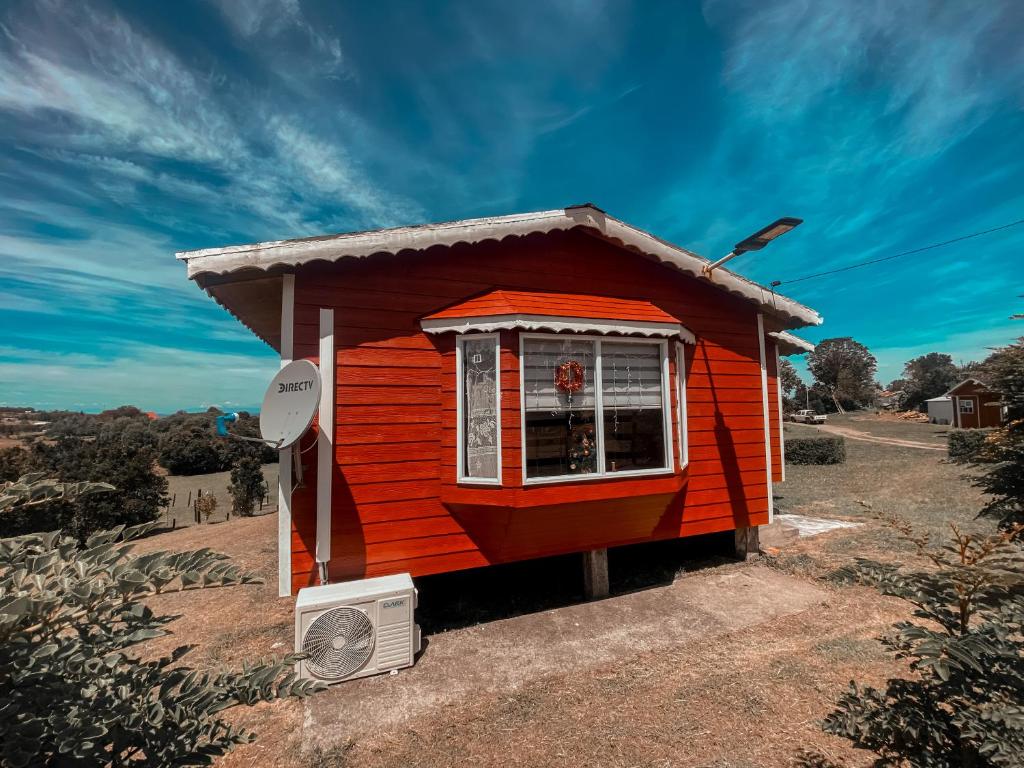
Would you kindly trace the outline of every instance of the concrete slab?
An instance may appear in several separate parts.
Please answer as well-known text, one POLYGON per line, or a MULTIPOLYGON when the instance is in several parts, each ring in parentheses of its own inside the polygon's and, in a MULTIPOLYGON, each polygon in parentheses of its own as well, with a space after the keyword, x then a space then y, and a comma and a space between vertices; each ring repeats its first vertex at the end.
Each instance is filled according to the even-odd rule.
POLYGON ((806 609, 824 600, 827 593, 808 582, 782 574, 761 564, 750 563, 723 566, 682 575, 673 584, 434 635, 415 666, 396 675, 367 678, 339 685, 305 702, 304 746, 335 744, 386 729, 436 709, 465 701, 480 693, 514 691, 524 684, 547 676, 581 674, 597 667, 625 662, 640 653, 663 650, 673 651, 692 643, 706 644, 716 637, 806 609))
POLYGON ((796 531, 799 537, 807 537, 829 532, 834 530, 860 527, 863 524, 830 519, 791 514, 780 514, 775 517, 776 522, 780 523, 785 528, 796 531))

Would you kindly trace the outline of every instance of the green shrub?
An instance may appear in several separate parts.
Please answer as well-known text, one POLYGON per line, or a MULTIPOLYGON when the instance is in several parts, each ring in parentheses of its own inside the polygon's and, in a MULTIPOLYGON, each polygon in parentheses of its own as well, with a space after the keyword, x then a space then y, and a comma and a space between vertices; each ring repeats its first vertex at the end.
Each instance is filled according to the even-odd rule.
POLYGON ((262 467, 257 458, 250 456, 243 456, 231 471, 229 491, 233 501, 233 509, 236 514, 243 516, 252 516, 256 503, 267 494, 268 488, 262 472, 262 467))
POLYGON ((823 465, 845 463, 846 457, 845 440, 841 437, 815 437, 811 438, 786 438, 785 443, 785 463, 801 465, 823 465))
POLYGON ((833 581, 873 586, 885 595, 900 598, 914 606, 915 621, 901 621, 881 641, 897 659, 909 660, 909 675, 889 679, 882 690, 853 683, 823 724, 825 731, 848 739, 857 747, 871 750, 880 756, 873 765, 932 768, 1020 766, 1024 748, 1024 593, 1024 552, 1017 540, 1024 526, 986 537, 974 537, 953 526, 953 541, 934 548, 926 537, 917 536, 909 526, 893 518, 889 521, 899 535, 915 549, 920 564, 912 568, 858 559, 856 564, 833 573, 833 581))
POLYGON ((153 454, 149 449, 124 442, 120 438, 100 436, 94 439, 64 437, 52 442, 36 442, 28 454, 29 469, 49 477, 60 477, 66 481, 109 483, 117 489, 109 493, 50 503, 44 506, 22 507, 5 515, 0 522, 0 536, 11 536, 60 529, 82 542, 94 532, 120 525, 135 525, 155 520, 166 501, 167 480, 155 471, 153 454))
POLYGON ((984 460, 980 453, 988 436, 993 430, 989 429, 951 429, 948 435, 948 455, 950 460, 956 463, 970 463, 984 460))
MULTIPOLYGON (((205 765, 254 736, 221 717, 226 710, 291 696, 304 696, 324 686, 295 678, 296 655, 234 671, 202 672, 181 663, 191 646, 179 646, 169 656, 143 661, 130 651, 145 641, 170 634, 163 628, 177 617, 153 613, 146 600, 158 593, 259 582, 255 576, 229 564, 225 556, 206 550, 132 554, 132 539, 150 530, 150 524, 131 528, 122 527, 92 536, 83 546, 57 532, 0 540, 0 765, 14 767, 43 765, 108 766, 141 765, 205 765)), ((64 484, 28 476, 17 483, 0 486, 0 515, 36 503, 77 500, 103 489, 91 483, 64 484)))

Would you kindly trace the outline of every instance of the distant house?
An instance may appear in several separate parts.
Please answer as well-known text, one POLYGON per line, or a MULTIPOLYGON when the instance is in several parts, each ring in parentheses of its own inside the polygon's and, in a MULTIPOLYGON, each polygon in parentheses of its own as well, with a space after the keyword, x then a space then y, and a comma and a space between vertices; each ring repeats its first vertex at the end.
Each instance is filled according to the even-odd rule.
POLYGON ((949 398, 952 412, 952 422, 956 427, 963 428, 998 427, 1004 422, 1004 408, 1001 402, 1001 395, 993 391, 982 382, 973 378, 968 378, 955 386, 943 396, 949 398))
POLYGON ((896 410, 900 408, 905 397, 905 392, 901 391, 880 390, 876 396, 876 404, 878 408, 888 410, 896 410))

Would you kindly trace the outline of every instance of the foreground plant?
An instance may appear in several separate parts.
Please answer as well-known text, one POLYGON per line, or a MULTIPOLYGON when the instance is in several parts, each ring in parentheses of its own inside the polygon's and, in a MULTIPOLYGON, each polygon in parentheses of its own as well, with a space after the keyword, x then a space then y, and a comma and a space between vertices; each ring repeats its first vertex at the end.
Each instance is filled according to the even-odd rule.
POLYGON ((853 684, 824 722, 825 731, 850 739, 856 746, 877 752, 876 766, 908 766, 938 768, 1024 765, 1024 554, 1019 541, 1024 526, 1014 526, 995 535, 976 537, 951 524, 952 541, 936 548, 900 520, 889 518, 890 525, 930 567, 911 569, 861 559, 831 576, 836 582, 872 585, 885 595, 898 597, 914 605, 917 622, 901 622, 881 642, 899 658, 909 660, 914 677, 891 679, 883 690, 853 684))
MULTIPOLYGON (((247 665, 239 672, 206 673, 179 663, 192 646, 177 647, 170 655, 145 662, 129 652, 137 645, 169 633, 164 627, 176 617, 156 614, 143 602, 153 595, 172 591, 260 583, 258 578, 227 562, 227 557, 207 550, 134 554, 132 540, 151 530, 152 523, 95 534, 81 547, 76 540, 56 532, 0 540, 0 764, 5 766, 52 765, 201 765, 254 737, 219 717, 225 710, 290 696, 306 696, 323 686, 294 677, 295 656, 265 664, 247 665)), ((25 504, 35 504, 108 489, 94 484, 62 484, 33 476, 0 487, 0 514, 25 504)))

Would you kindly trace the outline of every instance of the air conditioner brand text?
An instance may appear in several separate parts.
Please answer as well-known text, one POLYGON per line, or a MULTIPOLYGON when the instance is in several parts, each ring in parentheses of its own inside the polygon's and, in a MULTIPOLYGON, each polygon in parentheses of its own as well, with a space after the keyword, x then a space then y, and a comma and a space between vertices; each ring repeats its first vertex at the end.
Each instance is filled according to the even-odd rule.
POLYGON ((382 603, 382 608, 386 609, 391 608, 402 607, 405 603, 405 599, 397 599, 395 600, 386 601, 382 603))

